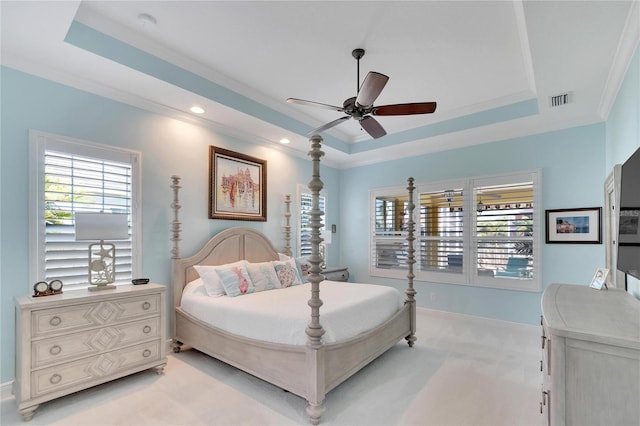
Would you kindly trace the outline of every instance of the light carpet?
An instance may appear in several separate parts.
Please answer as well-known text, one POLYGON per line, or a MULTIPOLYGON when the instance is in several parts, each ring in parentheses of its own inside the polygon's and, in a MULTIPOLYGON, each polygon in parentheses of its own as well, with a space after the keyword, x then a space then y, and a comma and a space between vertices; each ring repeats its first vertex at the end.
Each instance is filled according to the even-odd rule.
MULTIPOLYGON (((435 425, 540 426, 545 423, 539 407, 542 378, 540 369, 540 327, 426 310, 417 309, 417 344, 412 348, 401 342, 328 394, 325 400, 326 411, 322 418, 323 425, 435 425)), ((13 397, 5 398, 0 405, 1 425, 84 425, 88 426, 127 425, 309 425, 305 411, 305 400, 196 351, 189 350, 170 355, 164 376, 150 371, 143 372, 42 404, 30 422, 22 422, 13 397)))

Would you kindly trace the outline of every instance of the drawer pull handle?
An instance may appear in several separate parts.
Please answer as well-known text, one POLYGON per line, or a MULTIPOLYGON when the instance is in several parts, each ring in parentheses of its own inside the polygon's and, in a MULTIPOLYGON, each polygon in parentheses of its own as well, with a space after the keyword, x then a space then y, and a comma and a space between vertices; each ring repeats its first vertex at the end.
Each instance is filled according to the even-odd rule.
POLYGON ((51 318, 49 323, 53 326, 57 326, 61 324, 62 320, 59 316, 55 316, 51 318))
POLYGON ((58 384, 61 380, 62 379, 61 375, 57 374, 55 374, 51 376, 50 381, 51 384, 58 384))
POLYGON ((540 370, 542 373, 543 369, 543 362, 544 361, 540 360, 540 370))
POLYGON ((151 304, 150 303, 145 301, 142 306, 143 310, 149 310, 151 308, 151 304))
POLYGON ((145 349, 143 353, 143 357, 147 358, 148 357, 151 355, 151 351, 149 349, 145 349))
POLYGON ((146 325, 143 329, 143 331, 146 335, 147 334, 151 331, 151 327, 148 325, 146 325))
POLYGON ((541 347, 543 349, 545 349, 546 336, 542 336, 542 340, 541 347))
POLYGON ((53 355, 57 355, 61 353, 61 348, 59 345, 55 345, 50 348, 50 354, 53 355))

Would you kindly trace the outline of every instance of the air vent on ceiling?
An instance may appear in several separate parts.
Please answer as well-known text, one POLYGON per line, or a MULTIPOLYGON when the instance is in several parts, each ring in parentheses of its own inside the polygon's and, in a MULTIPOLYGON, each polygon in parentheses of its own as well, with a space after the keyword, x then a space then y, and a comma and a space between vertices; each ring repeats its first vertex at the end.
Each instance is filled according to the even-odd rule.
POLYGON ((556 107, 564 105, 569 103, 569 92, 561 94, 555 95, 550 97, 550 103, 551 107, 556 107))

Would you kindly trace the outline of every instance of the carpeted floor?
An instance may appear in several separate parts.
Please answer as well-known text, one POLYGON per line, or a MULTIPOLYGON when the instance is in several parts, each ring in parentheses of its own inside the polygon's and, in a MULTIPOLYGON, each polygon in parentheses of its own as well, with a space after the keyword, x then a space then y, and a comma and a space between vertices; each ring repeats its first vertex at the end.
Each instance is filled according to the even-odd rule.
MULTIPOLYGON (((545 423, 539 411, 541 381, 540 364, 539 327, 418 309, 416 346, 410 349, 404 342, 400 343, 327 395, 322 425, 444 425, 539 426, 545 423)), ((192 349, 178 354, 171 354, 164 375, 160 376, 150 370, 40 405, 31 423, 23 423, 17 411, 13 397, 2 399, 0 421, 4 425, 132 425, 308 425, 305 411, 306 401, 192 349)))

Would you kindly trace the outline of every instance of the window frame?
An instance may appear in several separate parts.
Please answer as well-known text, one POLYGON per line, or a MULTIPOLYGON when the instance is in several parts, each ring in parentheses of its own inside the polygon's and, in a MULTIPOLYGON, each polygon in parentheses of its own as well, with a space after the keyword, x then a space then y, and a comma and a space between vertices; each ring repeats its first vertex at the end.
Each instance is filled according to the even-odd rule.
MULTIPOLYGON (((420 228, 420 194, 432 192, 445 191, 450 188, 462 188, 463 194, 463 261, 461 273, 450 273, 422 270, 418 261, 414 266, 415 281, 421 281, 523 291, 539 292, 541 288, 542 254, 543 215, 541 191, 542 173, 540 169, 525 171, 424 183, 415 185, 416 205, 414 212, 414 221, 417 227, 415 245, 419 245, 421 241, 420 228), (476 266, 478 254, 477 245, 477 212, 475 207, 477 203, 475 188, 494 185, 512 185, 521 182, 533 182, 533 261, 532 278, 512 279, 504 277, 480 275, 476 266)), ((376 268, 374 250, 377 242, 375 218, 377 198, 406 196, 406 189, 403 185, 370 190, 370 223, 369 272, 371 276, 402 279, 406 277, 407 270, 402 268, 388 269, 376 268)), ((407 233, 403 231, 400 233, 404 239, 407 233)))
MULTIPOLYGON (((131 271, 132 277, 141 276, 141 246, 142 242, 141 221, 141 153, 137 151, 43 132, 29 129, 29 280, 28 284, 30 293, 34 282, 43 280, 46 273, 45 268, 44 249, 46 242, 46 236, 44 215, 45 207, 45 151, 57 151, 63 153, 122 163, 131 164, 131 271)), ((87 271, 87 283, 78 284, 64 283, 64 290, 89 288, 87 271)), ((129 283, 127 282, 115 282, 116 285, 129 283)))

